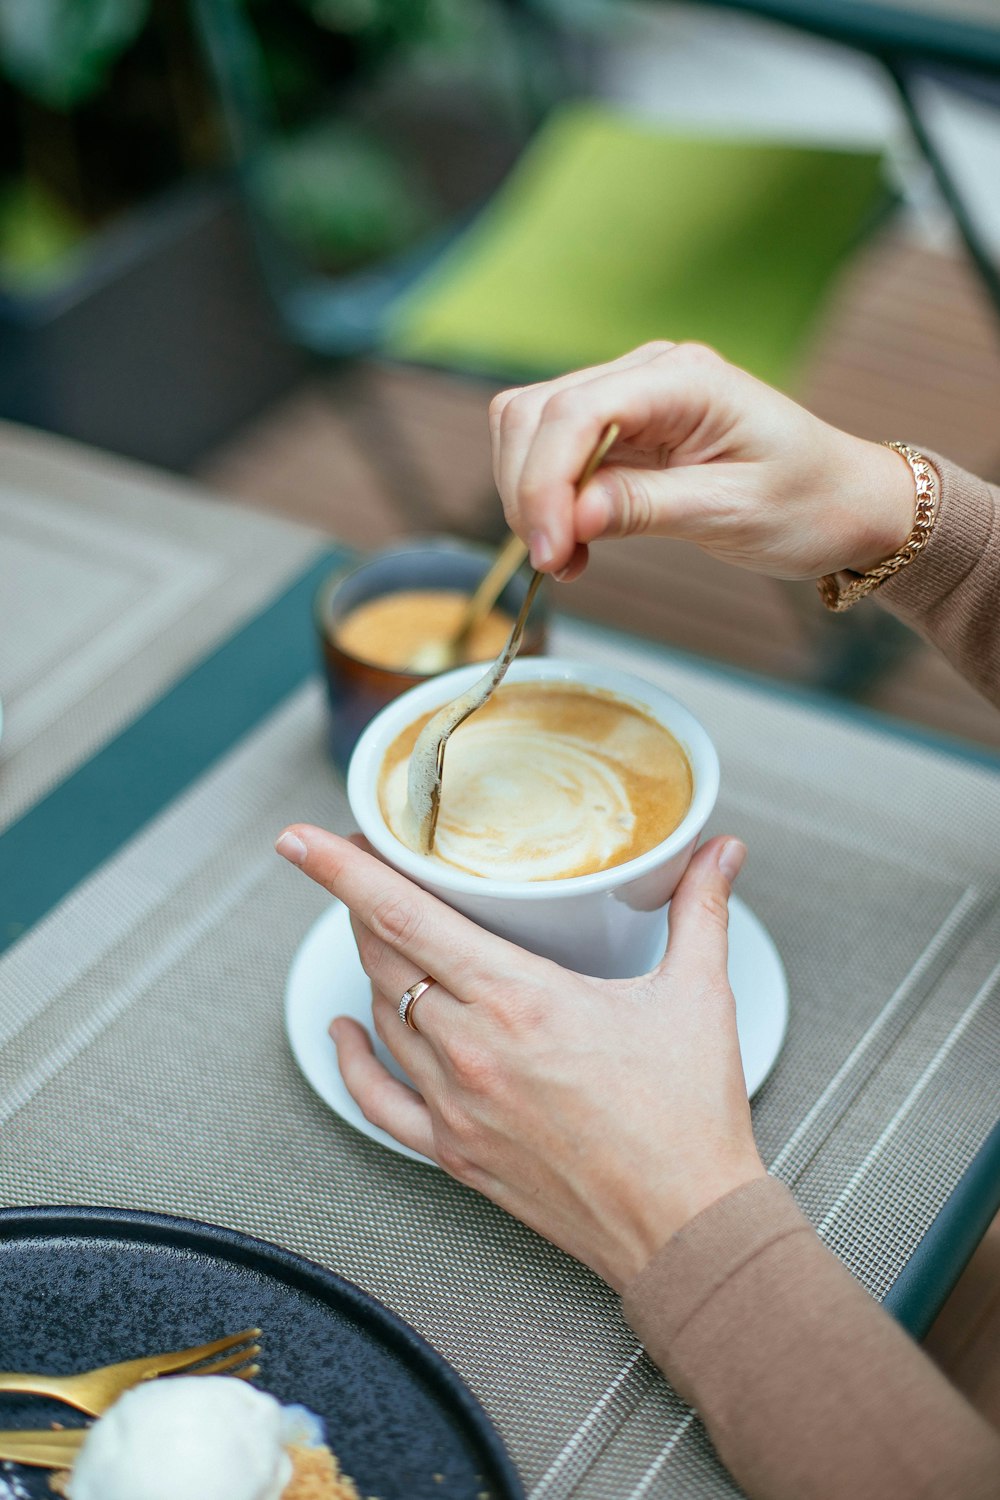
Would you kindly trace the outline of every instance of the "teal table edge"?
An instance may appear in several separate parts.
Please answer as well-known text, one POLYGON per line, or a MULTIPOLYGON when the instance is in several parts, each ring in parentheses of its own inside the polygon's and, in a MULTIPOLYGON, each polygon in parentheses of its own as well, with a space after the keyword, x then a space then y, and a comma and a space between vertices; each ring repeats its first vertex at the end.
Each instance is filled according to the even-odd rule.
MULTIPOLYGON (((319 557, 283 592, 173 684, 155 702, 23 814, 0 837, 0 955, 11 946, 314 674, 320 662, 311 609, 315 593, 327 575, 352 557, 348 550, 334 547, 319 557)), ((999 1121, 884 1299, 884 1304, 916 1337, 922 1336, 1000 1205, 1000 1125, 999 1121)), ((847 705, 813 690, 780 684, 769 678, 606 627, 580 622, 588 628, 646 652, 800 705, 1000 771, 1000 755, 923 731, 913 731, 859 705, 847 705)))
POLYGON ((1000 1207, 1000 1121, 997 1122, 883 1299, 883 1305, 915 1339, 922 1340, 1000 1207))
POLYGON ((317 669, 319 653, 312 621, 312 600, 321 582, 349 554, 336 549, 323 553, 293 584, 168 688, 157 700, 32 806, 0 836, 0 955, 4 952, 260 722, 317 669))

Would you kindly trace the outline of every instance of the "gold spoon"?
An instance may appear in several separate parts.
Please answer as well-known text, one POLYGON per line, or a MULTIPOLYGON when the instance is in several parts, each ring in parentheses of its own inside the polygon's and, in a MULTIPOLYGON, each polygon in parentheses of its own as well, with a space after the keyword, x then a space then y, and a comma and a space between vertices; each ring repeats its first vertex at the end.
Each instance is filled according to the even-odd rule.
MULTIPOLYGON (((408 771, 407 844, 424 854, 432 853, 440 805, 445 751, 448 740, 456 728, 486 703, 505 675, 519 648, 528 614, 544 575, 536 570, 505 646, 486 674, 455 699, 447 703, 430 718, 418 736, 410 756, 408 771)), ((576 486, 578 493, 590 480, 619 434, 619 424, 612 422, 606 428, 584 467, 576 486)), ((512 550, 509 542, 504 552, 512 550)))

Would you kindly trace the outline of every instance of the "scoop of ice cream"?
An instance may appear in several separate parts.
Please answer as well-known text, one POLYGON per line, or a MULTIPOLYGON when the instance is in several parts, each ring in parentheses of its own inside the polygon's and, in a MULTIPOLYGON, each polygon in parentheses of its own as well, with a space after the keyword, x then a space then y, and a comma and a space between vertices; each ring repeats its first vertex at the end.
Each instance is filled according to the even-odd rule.
POLYGON ((279 1500, 293 1469, 283 1446, 283 1408, 274 1398, 232 1377, 162 1378, 126 1392, 91 1429, 74 1464, 68 1487, 69 1500, 279 1500))

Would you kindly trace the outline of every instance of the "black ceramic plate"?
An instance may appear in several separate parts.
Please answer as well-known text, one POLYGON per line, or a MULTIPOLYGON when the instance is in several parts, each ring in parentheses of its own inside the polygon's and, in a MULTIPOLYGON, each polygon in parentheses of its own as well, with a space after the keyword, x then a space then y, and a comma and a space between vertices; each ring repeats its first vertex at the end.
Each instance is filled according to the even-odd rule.
MULTIPOLYGON (((117 1210, 78 1208, 0 1209, 0 1369, 69 1372, 145 1353, 189 1346, 256 1324, 264 1330, 262 1373, 255 1382, 284 1402, 303 1402, 325 1419, 331 1446, 362 1495, 387 1500, 523 1500, 524 1490, 488 1418, 451 1366, 406 1324, 351 1283, 289 1252, 229 1230, 165 1216, 117 1210)), ((80 1424, 86 1419, 48 1400, 3 1394, 0 1398, 0 1428, 80 1424)), ((17 1469, 26 1494, 51 1498, 44 1471, 17 1469)))

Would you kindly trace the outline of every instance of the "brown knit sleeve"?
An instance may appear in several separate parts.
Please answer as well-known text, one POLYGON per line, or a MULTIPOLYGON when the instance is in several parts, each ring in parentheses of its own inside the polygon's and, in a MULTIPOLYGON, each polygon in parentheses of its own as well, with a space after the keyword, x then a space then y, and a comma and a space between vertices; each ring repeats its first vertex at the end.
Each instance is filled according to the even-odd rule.
POLYGON ((993 702, 1000 705, 1000 490, 938 456, 927 453, 940 478, 938 521, 924 550, 871 596, 943 652, 961 674, 993 702))
POLYGON ((783 1185, 768 1177, 742 1187, 706 1209, 671 1239, 624 1292, 625 1318, 678 1392, 698 1410, 724 1463, 753 1500, 972 1500, 996 1500, 1000 1493, 1000 1436, 961 1398, 924 1353, 869 1296, 822 1243, 783 1185))

